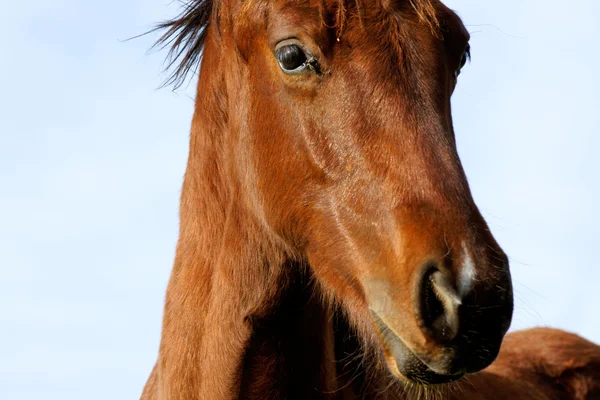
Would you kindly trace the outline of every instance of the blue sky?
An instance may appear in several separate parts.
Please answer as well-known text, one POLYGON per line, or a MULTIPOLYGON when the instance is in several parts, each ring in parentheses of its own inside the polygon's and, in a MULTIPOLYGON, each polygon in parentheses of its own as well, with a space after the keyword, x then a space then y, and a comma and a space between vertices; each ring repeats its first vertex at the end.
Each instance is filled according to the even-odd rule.
MULTIPOLYGON (((122 42, 174 14, 178 6, 165 0, 139 0, 88 2, 79 0, 33 1, 4 3, 0 21, 0 331, 0 399, 136 399, 156 358, 164 293, 172 262, 177 232, 178 198, 187 155, 188 134, 194 98, 193 87, 173 93, 169 89, 155 90, 165 77, 161 73, 164 53, 145 55, 155 36, 122 42)), ((459 149, 476 200, 500 244, 511 257, 516 298, 515 329, 544 324, 571 330, 600 343, 600 322, 596 310, 600 303, 600 272, 596 254, 600 244, 599 178, 600 166, 600 79, 597 74, 600 3, 594 0, 573 0, 567 8, 557 1, 507 0, 502 1, 450 0, 445 3, 460 13, 472 34, 473 61, 462 74, 452 102, 459 149)))

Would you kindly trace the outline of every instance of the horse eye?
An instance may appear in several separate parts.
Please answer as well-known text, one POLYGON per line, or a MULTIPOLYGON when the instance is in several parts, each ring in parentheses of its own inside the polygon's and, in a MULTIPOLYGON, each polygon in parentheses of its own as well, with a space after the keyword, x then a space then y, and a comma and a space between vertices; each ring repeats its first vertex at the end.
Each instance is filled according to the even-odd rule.
POLYGON ((276 54, 275 54, 279 64, 283 71, 289 74, 294 74, 303 72, 311 66, 309 58, 302 48, 294 44, 286 45, 276 50, 276 54))
POLYGON ((467 46, 467 47, 464 53, 463 54, 459 67, 456 72, 456 76, 460 75, 461 72, 464 67, 469 60, 471 59, 470 46, 467 46))

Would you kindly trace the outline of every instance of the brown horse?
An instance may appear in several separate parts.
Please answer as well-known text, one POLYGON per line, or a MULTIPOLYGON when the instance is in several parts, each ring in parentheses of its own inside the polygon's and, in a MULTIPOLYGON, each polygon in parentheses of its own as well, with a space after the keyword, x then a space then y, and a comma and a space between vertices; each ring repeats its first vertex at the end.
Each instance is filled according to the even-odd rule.
POLYGON ((456 14, 436 0, 191 0, 180 17, 161 26, 168 29, 161 43, 171 45, 175 61, 182 56, 174 80, 182 79, 203 53, 188 164, 181 198, 179 243, 167 293, 159 358, 142 397, 146 399, 229 399, 402 398, 410 388, 451 382, 489 366, 497 356, 512 316, 512 289, 507 258, 498 246, 474 203, 456 150, 449 100, 469 53, 469 35, 456 14))

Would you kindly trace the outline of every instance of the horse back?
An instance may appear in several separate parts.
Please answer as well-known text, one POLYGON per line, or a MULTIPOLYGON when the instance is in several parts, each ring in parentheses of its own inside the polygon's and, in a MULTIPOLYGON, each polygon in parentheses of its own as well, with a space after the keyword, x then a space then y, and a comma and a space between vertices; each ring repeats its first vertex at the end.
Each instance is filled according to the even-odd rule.
POLYGON ((584 339, 578 335, 559 330, 546 328, 535 328, 529 330, 512 333, 506 336, 498 359, 486 370, 482 373, 495 377, 495 381, 503 383, 502 387, 495 388, 501 392, 503 387, 509 390, 516 387, 521 395, 517 397, 498 396, 494 398, 521 398, 561 400, 600 400, 600 346, 584 339))

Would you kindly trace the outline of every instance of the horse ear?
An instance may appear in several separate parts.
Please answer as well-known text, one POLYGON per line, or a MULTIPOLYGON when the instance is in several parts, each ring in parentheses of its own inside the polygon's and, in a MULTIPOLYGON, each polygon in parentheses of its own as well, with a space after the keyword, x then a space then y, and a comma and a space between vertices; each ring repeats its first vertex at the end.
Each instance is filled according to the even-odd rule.
POLYGON ((174 69, 162 86, 174 85, 175 89, 179 88, 185 81, 190 70, 197 70, 207 34, 207 29, 213 13, 215 0, 186 0, 183 4, 181 13, 174 19, 160 23, 149 32, 165 31, 152 48, 158 48, 162 49, 169 48, 166 60, 167 64, 166 71, 174 69))

